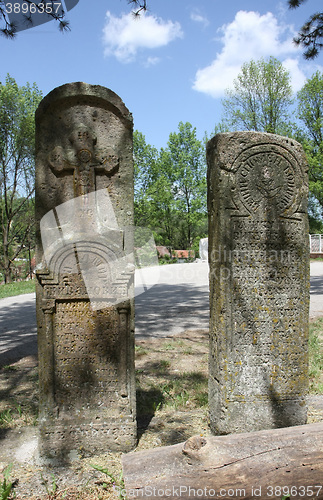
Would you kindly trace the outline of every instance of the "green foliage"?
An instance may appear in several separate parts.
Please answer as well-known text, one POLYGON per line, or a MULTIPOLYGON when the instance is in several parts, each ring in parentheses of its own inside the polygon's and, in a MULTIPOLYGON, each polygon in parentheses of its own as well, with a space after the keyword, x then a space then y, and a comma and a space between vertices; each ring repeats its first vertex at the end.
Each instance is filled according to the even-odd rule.
POLYGON ((181 122, 178 127, 178 132, 170 134, 168 143, 166 148, 159 151, 147 144, 143 135, 138 132, 134 132, 135 195, 135 225, 150 227, 153 231, 156 244, 166 246, 169 250, 176 249, 189 249, 200 237, 205 236, 207 229, 206 200, 206 164, 203 143, 196 138, 196 129, 190 124, 181 122))
POLYGON ((283 67, 282 63, 273 57, 271 57, 267 60, 261 59, 257 61, 252 60, 242 66, 240 73, 233 83, 233 89, 226 90, 227 98, 223 100, 224 115, 223 126, 236 130, 250 130, 267 132, 272 133, 278 133, 280 128, 289 118, 289 108, 293 102, 292 95, 291 78, 289 72, 283 67))
POLYGON ((107 483, 103 482, 102 486, 105 490, 111 483, 118 494, 119 499, 124 499, 125 497, 123 494, 124 490, 125 492, 125 487, 123 477, 123 471, 118 478, 107 469, 107 468, 95 465, 91 465, 94 469, 104 474, 109 478, 109 482, 107 483))
POLYGON ((16 282, 2 285, 0 285, 0 298, 3 298, 30 293, 34 293, 35 291, 35 281, 31 280, 27 281, 16 282))
POLYGON ((15 498, 11 495, 13 495, 13 484, 9 479, 12 469, 12 464, 8 465, 3 472, 3 478, 1 483, 0 484, 0 500, 8 500, 11 498, 15 498))
POLYGON ((133 139, 134 157, 134 191, 135 213, 135 225, 138 227, 150 227, 149 223, 151 218, 151 207, 149 193, 148 191, 151 184, 154 173, 157 169, 158 155, 157 149, 147 144, 144 135, 138 131, 134 131, 133 139))
POLYGON ((5 427, 10 423, 12 422, 13 418, 11 409, 10 408, 0 412, 0 428, 5 427))
MULTIPOLYGON (((319 203, 321 207, 321 217, 323 214, 323 74, 317 71, 305 84, 301 90, 297 93, 298 103, 298 114, 299 118, 304 125, 306 135, 301 139, 309 164, 309 186, 311 194, 319 203)), ((311 212, 311 204, 310 207, 310 215, 314 216, 311 212)))
MULTIPOLYGON (((150 400, 155 402, 156 409, 161 407, 168 408, 180 409, 190 404, 196 407, 205 407, 208 403, 208 377, 199 372, 185 372, 180 376, 174 376, 169 380, 161 385, 157 386, 151 385, 150 400)), ((170 366, 170 362, 158 363, 157 372, 162 376, 170 366)))
POLYGON ((309 214, 309 233, 312 234, 323 234, 323 220, 321 220, 318 218, 316 218, 309 214))
POLYGON ((180 122, 177 133, 170 133, 167 149, 165 151, 164 162, 174 197, 176 211, 181 214, 182 224, 180 225, 181 237, 181 249, 187 249, 192 247, 193 240, 200 231, 203 220, 203 215, 207 213, 206 200, 206 161, 203 143, 196 138, 196 129, 189 123, 180 122))
POLYGON ((305 83, 302 89, 298 93, 298 112, 300 120, 304 123, 307 131, 311 139, 317 148, 323 143, 323 74, 318 71, 305 83))
POLYGON ((35 180, 34 157, 34 146, 35 126, 34 113, 41 99, 41 93, 35 84, 19 87, 13 78, 7 75, 5 84, 0 84, 0 237, 0 266, 4 272, 6 284, 12 280, 12 265, 14 261, 26 245, 31 249, 33 239, 31 234, 34 221, 33 198, 35 180))
POLYGON ((227 91, 227 98, 223 100, 224 117, 220 125, 216 127, 216 131, 237 130, 251 130, 275 133, 293 138, 302 144, 309 164, 309 217, 311 233, 321 232, 322 228, 323 206, 323 75, 318 71, 308 80, 297 95, 298 106, 297 115, 304 128, 301 128, 291 120, 292 116, 291 107, 293 103, 291 81, 290 74, 279 61, 272 57, 267 60, 251 61, 243 65, 241 71, 233 85, 233 89, 227 91))
POLYGON ((40 476, 41 476, 42 483, 46 490, 46 492, 49 498, 51 499, 56 497, 57 489, 58 489, 55 476, 52 472, 51 475, 51 481, 47 480, 49 479, 44 478, 43 474, 41 472, 40 476))

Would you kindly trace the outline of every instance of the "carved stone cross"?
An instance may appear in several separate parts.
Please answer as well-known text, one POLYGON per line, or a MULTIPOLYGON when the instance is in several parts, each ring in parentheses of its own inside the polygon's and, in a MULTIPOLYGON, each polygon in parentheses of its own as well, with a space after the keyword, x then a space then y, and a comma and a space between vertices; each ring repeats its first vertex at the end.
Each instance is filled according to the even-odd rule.
POLYGON ((69 140, 71 147, 65 149, 60 146, 56 146, 49 155, 48 160, 52 170, 57 177, 65 172, 72 171, 75 197, 85 195, 96 190, 95 181, 96 173, 100 173, 110 175, 119 168, 119 160, 117 156, 113 154, 106 154, 96 148, 97 138, 93 131, 82 124, 70 135, 69 140))

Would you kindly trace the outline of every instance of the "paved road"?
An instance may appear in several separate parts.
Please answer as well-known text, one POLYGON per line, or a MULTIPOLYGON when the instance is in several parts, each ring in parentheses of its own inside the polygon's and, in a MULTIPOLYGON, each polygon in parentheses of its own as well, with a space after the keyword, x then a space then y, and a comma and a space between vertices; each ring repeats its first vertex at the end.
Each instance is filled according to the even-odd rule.
MULTIPOLYGON (((208 267, 206 263, 178 264, 144 270, 136 274, 136 287, 137 293, 144 292, 136 296, 136 335, 141 337, 152 336, 169 336, 190 329, 207 329, 209 313, 208 294, 208 267)), ((35 294, 29 294, 0 300, 0 366, 20 359, 26 355, 37 355, 35 308, 35 294)), ((311 294, 310 317, 314 318, 323 314, 323 262, 313 262, 311 266, 311 294)))

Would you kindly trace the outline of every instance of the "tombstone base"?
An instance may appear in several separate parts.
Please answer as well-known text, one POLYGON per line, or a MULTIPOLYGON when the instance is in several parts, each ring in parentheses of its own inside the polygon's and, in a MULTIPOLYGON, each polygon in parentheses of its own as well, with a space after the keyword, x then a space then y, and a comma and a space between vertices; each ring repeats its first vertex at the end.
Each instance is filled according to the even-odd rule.
POLYGON ((136 423, 131 416, 123 416, 125 417, 105 418, 103 422, 96 421, 90 422, 88 420, 78 421, 76 425, 67 420, 63 420, 59 423, 53 424, 46 420, 40 426, 39 455, 43 460, 51 462, 70 462, 81 457, 91 456, 109 451, 120 452, 128 452, 133 450, 137 443, 137 436, 136 423))
POLYGON ((210 410, 210 424, 211 430, 214 435, 225 435, 233 433, 252 432, 262 430, 302 425, 306 424, 307 420, 307 407, 306 398, 301 396, 293 398, 283 397, 278 397, 273 390, 268 389, 268 397, 262 395, 258 397, 244 397, 242 401, 232 400, 221 401, 219 397, 219 390, 215 381, 209 380, 210 397, 214 403, 210 410))

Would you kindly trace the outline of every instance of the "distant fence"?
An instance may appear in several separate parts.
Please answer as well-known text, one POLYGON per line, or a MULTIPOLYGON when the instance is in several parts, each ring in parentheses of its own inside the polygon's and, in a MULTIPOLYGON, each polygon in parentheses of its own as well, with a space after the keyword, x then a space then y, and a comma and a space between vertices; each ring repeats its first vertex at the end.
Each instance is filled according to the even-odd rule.
POLYGON ((323 235, 321 234, 312 234, 314 235, 309 235, 310 245, 310 253, 323 253, 323 235))

